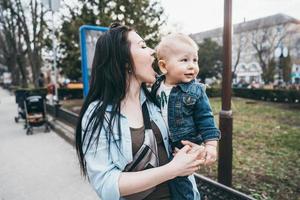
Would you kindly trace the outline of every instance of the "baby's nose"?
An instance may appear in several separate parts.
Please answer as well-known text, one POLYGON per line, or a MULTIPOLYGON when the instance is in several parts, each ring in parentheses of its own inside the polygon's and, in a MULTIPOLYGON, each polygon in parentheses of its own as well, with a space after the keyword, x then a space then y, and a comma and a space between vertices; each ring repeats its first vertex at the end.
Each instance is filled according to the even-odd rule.
POLYGON ((194 69, 196 67, 192 64, 190 64, 186 67, 189 69, 194 69))

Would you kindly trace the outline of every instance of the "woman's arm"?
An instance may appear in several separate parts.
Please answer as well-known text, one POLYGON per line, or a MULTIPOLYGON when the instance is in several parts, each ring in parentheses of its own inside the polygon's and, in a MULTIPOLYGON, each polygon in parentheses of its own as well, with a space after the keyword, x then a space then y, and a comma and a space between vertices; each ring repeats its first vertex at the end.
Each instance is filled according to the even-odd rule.
POLYGON ((174 178, 178 176, 185 176, 193 174, 198 168, 198 166, 203 163, 196 159, 199 152, 195 152, 187 154, 191 147, 187 145, 180 150, 178 152, 175 156, 172 161, 167 164, 163 166, 158 167, 137 172, 121 172, 119 179, 119 188, 121 196, 125 196, 146 190, 166 181, 174 178))

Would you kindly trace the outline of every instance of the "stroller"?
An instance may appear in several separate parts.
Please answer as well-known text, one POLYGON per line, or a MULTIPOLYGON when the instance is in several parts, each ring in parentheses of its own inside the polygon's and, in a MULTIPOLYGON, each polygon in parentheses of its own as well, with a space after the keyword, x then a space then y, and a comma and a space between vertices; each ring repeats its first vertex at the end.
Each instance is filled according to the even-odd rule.
POLYGON ((39 95, 27 95, 27 96, 24 102, 24 107, 26 119, 25 120, 25 126, 27 130, 26 133, 28 135, 33 134, 33 127, 38 127, 44 125, 45 127, 45 132, 49 132, 50 131, 50 127, 46 114, 46 109, 45 98, 39 95))
POLYGON ((24 125, 24 129, 27 129, 26 134, 28 135, 33 133, 33 128, 31 127, 35 127, 45 125, 45 132, 49 132, 50 130, 50 126, 47 119, 46 115, 45 96, 45 95, 41 96, 40 94, 35 94, 36 92, 24 89, 15 90, 16 102, 18 106, 18 113, 16 117, 14 118, 16 123, 18 123, 20 119, 24 119, 25 124, 24 125))

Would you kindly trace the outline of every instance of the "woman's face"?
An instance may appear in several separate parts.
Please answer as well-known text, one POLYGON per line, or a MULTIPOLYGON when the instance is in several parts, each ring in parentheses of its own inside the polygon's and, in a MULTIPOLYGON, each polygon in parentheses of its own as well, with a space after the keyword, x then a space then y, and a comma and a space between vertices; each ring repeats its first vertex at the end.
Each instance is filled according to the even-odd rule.
POLYGON ((141 84, 142 82, 149 83, 154 83, 155 79, 155 74, 156 74, 152 67, 152 64, 154 60, 154 50, 148 47, 147 46, 144 40, 134 31, 130 31, 128 34, 128 39, 130 43, 130 50, 133 61, 135 76, 135 77, 141 84))

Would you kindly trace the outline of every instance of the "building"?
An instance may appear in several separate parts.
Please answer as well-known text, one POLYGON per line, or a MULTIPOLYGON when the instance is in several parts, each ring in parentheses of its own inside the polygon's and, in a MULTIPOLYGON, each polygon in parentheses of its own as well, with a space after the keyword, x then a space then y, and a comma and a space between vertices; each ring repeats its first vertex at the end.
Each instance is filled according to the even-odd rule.
MULTIPOLYGON (((249 21, 245 21, 241 23, 233 25, 232 50, 232 69, 236 76, 233 82, 236 83, 247 83, 249 84, 255 82, 260 83, 264 83, 262 74, 267 71, 269 65, 272 58, 277 63, 275 68, 273 70, 273 76, 274 80, 282 79, 282 71, 278 68, 279 57, 290 55, 292 65, 291 68, 291 77, 300 67, 300 21, 284 14, 278 14, 274 15, 249 21)), ((220 45, 223 45, 222 39, 223 35, 223 27, 190 35, 197 43, 201 43, 206 38, 210 38, 215 41, 220 45)), ((296 80, 292 78, 291 81, 296 80)))

